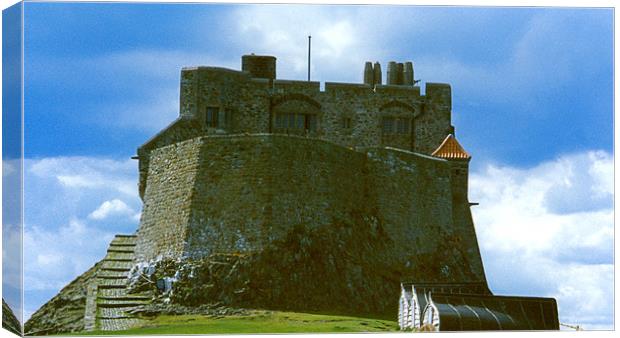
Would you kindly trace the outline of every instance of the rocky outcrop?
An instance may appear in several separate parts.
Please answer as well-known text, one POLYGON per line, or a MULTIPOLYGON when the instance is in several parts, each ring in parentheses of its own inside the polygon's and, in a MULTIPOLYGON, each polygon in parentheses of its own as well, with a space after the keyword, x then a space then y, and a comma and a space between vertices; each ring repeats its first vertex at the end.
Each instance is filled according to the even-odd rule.
MULTIPOLYGON (((359 315, 391 319, 396 318, 399 286, 403 271, 399 268, 399 257, 390 256, 391 251, 385 249, 393 244, 380 225, 371 225, 359 219, 346 222, 339 222, 316 229, 300 225, 293 227, 283 239, 275 241, 262 251, 249 254, 215 254, 199 259, 163 260, 149 266, 143 266, 134 271, 133 292, 152 291, 160 293, 158 303, 192 307, 197 307, 206 304, 215 304, 228 307, 256 308, 303 312, 318 312, 336 314, 359 315)), ((418 265, 420 277, 436 280, 468 279, 472 277, 462 256, 448 251, 443 251, 449 254, 423 259, 408 257, 418 265), (460 270, 445 271, 441 266, 464 267, 460 270)), ((446 250, 455 243, 446 243, 446 250)))
POLYGON ((22 331, 21 324, 14 314, 12 310, 4 300, 4 297, 2 300, 2 327, 18 335, 22 335, 22 331))

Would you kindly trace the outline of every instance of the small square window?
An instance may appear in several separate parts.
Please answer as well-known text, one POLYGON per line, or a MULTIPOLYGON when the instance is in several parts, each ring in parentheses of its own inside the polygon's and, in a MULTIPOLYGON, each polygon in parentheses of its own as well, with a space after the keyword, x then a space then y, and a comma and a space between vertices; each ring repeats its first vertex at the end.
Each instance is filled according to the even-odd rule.
POLYGON ((342 120, 342 128, 346 130, 351 129, 352 125, 352 119, 349 117, 344 117, 342 120))

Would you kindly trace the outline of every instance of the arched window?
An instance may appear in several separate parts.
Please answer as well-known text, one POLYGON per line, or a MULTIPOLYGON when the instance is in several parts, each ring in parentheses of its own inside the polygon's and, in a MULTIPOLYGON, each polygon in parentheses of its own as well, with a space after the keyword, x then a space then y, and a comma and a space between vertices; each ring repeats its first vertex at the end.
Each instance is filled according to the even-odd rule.
POLYGON ((398 148, 412 150, 414 146, 414 122, 415 110, 413 107, 398 101, 391 101, 380 108, 380 124, 381 144, 398 148))
POLYGON ((229 112, 221 107, 215 106, 206 106, 204 113, 204 123, 206 128, 221 129, 230 129, 230 121, 231 117, 229 112))
POLYGON ((312 134, 318 132, 320 127, 320 110, 318 104, 314 104, 310 99, 304 99, 295 97, 278 102, 273 108, 273 132, 278 133, 307 134, 312 134))

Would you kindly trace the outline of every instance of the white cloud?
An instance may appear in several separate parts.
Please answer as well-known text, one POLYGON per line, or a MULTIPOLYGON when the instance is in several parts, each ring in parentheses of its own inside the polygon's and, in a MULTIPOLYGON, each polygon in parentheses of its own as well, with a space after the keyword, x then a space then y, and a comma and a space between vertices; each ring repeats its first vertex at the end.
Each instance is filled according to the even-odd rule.
POLYGON ((92 190, 103 189, 114 190, 130 197, 134 197, 138 195, 136 183, 137 162, 130 159, 120 161, 102 158, 86 157, 54 157, 35 160, 28 160, 26 166, 26 170, 35 177, 50 182, 50 179, 55 180, 64 187, 70 189, 83 189, 92 190))
POLYGON ((137 162, 129 159, 125 160, 91 157, 52 157, 39 159, 27 159, 24 163, 24 206, 25 210, 24 249, 24 285, 25 291, 24 306, 26 318, 55 295, 58 291, 72 280, 84 272, 104 256, 107 246, 115 233, 133 233, 137 228, 142 203, 137 192, 137 162))
POLYGON ((312 64, 311 77, 320 81, 361 82, 363 73, 364 62, 380 60, 395 55, 386 55, 389 33, 406 20, 403 14, 395 7, 346 7, 301 5, 299 6, 239 6, 232 14, 228 21, 239 23, 233 39, 249 50, 258 54, 276 55, 278 59, 278 78, 302 80, 306 78, 307 66, 307 36, 312 34, 312 64), (389 19, 393 25, 374 24, 378 18, 389 19))
POLYGON ((2 163, 2 176, 5 177, 12 175, 16 171, 15 164, 11 162, 13 162, 14 161, 3 160, 2 163))
POLYGON ((56 292, 73 279, 84 272, 105 255, 105 249, 113 237, 114 233, 87 224, 74 217, 58 228, 51 226, 28 226, 24 231, 24 286, 27 291, 53 290, 56 292))
POLYGON ((528 169, 521 169, 489 165, 484 171, 472 174, 470 180, 470 199, 481 204, 472 209, 487 275, 492 288, 499 293, 510 294, 522 294, 554 297, 558 300, 561 322, 580 324, 588 328, 611 328, 613 323, 613 243, 614 239, 613 180, 613 159, 610 154, 599 151, 561 156, 553 161, 543 163, 528 169))
POLYGON ((111 216, 132 216, 132 217, 136 214, 135 211, 122 201, 118 199, 114 199, 112 200, 103 202, 97 209, 90 213, 88 217, 95 220, 102 220, 107 218, 111 216))
POLYGON ((2 227, 2 259, 3 263, 2 268, 2 279, 3 285, 7 285, 15 289, 22 289, 22 281, 21 277, 22 269, 22 232, 19 226, 12 224, 4 223, 2 227))

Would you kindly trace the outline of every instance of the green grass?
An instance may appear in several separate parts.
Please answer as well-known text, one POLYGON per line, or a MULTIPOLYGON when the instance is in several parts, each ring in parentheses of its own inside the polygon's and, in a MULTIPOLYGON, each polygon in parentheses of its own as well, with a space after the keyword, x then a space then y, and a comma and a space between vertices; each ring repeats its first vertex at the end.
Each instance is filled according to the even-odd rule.
POLYGON ((240 315, 221 317, 198 315, 181 315, 177 316, 165 315, 159 316, 147 322, 143 326, 121 331, 104 331, 82 332, 77 335, 137 335, 176 334, 233 334, 266 333, 285 333, 354 332, 377 332, 398 331, 398 324, 394 321, 353 317, 288 312, 266 311, 255 310, 248 315, 240 315))

